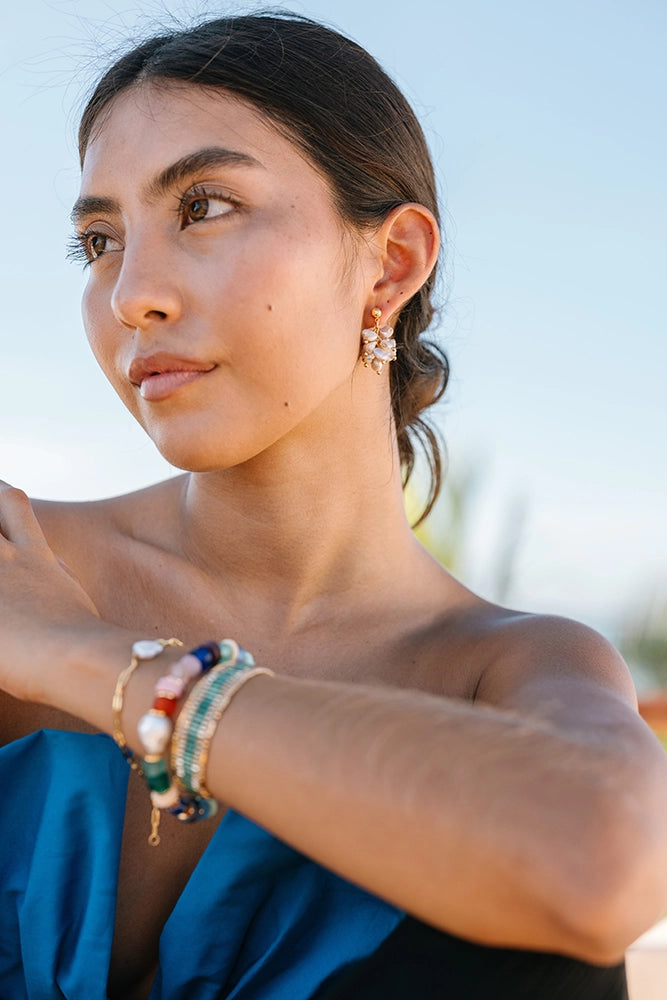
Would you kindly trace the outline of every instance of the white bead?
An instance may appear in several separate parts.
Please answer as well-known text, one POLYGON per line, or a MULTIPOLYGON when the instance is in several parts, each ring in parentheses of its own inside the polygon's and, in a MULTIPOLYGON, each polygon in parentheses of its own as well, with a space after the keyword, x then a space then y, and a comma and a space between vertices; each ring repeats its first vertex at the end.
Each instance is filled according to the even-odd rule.
POLYGON ((362 339, 364 343, 368 343, 373 342, 377 340, 377 334, 374 330, 370 329, 366 329, 362 331, 362 339))
POLYGON ((380 374, 382 370, 383 366, 382 361, 374 360, 371 365, 372 369, 377 373, 380 374))
POLYGON ((163 645, 156 640, 137 640, 132 647, 132 653, 138 660, 148 660, 153 658, 160 654, 163 650, 163 645))
POLYGON ((386 339, 391 338, 394 332, 392 327, 385 326, 380 329, 380 333, 382 338, 386 339))
POLYGON ((165 716, 149 713, 139 719, 138 728, 138 733, 146 754, 159 755, 163 753, 169 741, 172 730, 171 721, 165 716))
POLYGON ((382 362, 387 362, 391 360, 391 353, 379 347, 376 347, 374 352, 375 358, 382 362))
POLYGON ((180 795, 176 786, 172 785, 163 793, 151 791, 150 796, 152 804, 156 807, 161 809, 165 808, 169 808, 177 805, 180 800, 180 795))

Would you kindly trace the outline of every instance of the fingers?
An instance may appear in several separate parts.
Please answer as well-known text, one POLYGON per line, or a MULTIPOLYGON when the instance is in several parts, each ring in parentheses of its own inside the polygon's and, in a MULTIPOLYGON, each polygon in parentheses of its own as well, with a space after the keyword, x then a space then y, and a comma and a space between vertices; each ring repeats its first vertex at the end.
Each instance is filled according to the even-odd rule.
POLYGON ((0 479, 0 532, 7 540, 20 544, 29 543, 33 544, 38 543, 46 545, 46 540, 32 508, 29 498, 22 490, 14 488, 0 479))

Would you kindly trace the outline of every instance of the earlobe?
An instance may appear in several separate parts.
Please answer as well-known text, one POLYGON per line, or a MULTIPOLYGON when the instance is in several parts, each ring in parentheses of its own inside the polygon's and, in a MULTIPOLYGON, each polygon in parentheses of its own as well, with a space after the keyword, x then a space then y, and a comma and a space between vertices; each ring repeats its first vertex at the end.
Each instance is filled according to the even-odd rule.
POLYGON ((376 283, 373 290, 373 305, 381 308, 384 316, 393 317, 426 281, 436 263, 440 240, 437 221, 428 209, 418 203, 405 203, 392 210, 383 223, 374 240, 382 252, 384 268, 382 276, 376 283))

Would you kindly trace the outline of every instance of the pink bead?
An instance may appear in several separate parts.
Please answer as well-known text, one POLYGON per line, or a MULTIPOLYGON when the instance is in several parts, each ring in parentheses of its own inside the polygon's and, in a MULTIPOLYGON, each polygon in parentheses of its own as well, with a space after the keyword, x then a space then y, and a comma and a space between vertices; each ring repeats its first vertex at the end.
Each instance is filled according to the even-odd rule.
POLYGON ((156 695, 167 694, 171 694, 178 698, 182 696, 185 686, 185 682, 181 677, 171 675, 158 678, 155 688, 156 695))
POLYGON ((187 654, 178 660, 171 669, 171 673, 173 677, 181 679, 186 683, 198 677, 202 671, 202 665, 198 658, 189 654, 187 654))

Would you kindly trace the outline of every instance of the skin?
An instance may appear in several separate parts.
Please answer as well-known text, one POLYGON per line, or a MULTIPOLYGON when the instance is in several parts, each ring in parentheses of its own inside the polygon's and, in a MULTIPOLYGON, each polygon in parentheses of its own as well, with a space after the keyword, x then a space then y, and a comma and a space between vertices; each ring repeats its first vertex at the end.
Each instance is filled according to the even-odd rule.
MULTIPOLYGON (((19 490, 0 486, 0 671, 2 738, 6 742, 43 725, 110 732, 112 691, 135 638, 177 634, 188 645, 231 634, 277 675, 254 678, 236 695, 212 741, 207 780, 212 793, 308 855, 436 926, 487 944, 560 951, 602 964, 619 960, 626 946, 660 914, 667 899, 667 777, 664 753, 638 716, 629 672, 604 639, 577 623, 509 611, 482 601, 449 575, 417 543, 405 518, 386 369, 379 378, 358 361, 360 331, 376 306, 393 318, 431 272, 438 246, 434 219, 421 205, 402 205, 371 235, 345 231, 323 177, 244 102, 189 87, 135 88, 118 98, 86 151, 77 226, 96 252, 84 300, 84 321, 93 352, 123 401, 169 460, 188 471, 181 477, 128 496, 87 504, 31 504, 19 490), (148 399, 128 373, 133 361, 165 352, 200 373, 161 400, 148 399), (256 160, 201 165, 159 192, 156 178, 197 151, 215 146, 256 160), (48 675, 43 669, 43 648, 50 650, 48 675)), ((156 968, 158 933, 215 827, 214 821, 185 828, 165 816, 159 850, 147 847, 148 797, 142 783, 131 776, 123 841, 116 932, 109 982, 111 997, 146 998, 156 968)), ((138 745, 136 723, 151 701, 154 681, 177 654, 167 653, 138 671, 127 690, 123 721, 129 745, 138 745)))

